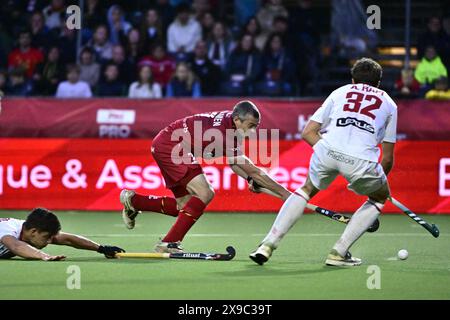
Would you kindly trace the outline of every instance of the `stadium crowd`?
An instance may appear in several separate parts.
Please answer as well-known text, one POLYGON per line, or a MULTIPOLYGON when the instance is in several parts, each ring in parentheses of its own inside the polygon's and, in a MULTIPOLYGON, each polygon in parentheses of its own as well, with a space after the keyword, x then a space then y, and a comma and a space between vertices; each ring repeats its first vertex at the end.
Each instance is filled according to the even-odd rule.
MULTIPOLYGON (((78 31, 69 29, 66 24, 68 5, 80 3, 73 0, 4 0, 0 9, 0 92, 8 96, 45 96, 68 97, 117 96, 142 98, 221 96, 313 96, 306 84, 315 80, 322 66, 322 41, 319 29, 320 19, 312 12, 312 0, 299 0, 295 7, 286 8, 282 0, 250 1, 234 1, 234 16, 231 22, 218 8, 220 0, 131 0, 125 1, 103 0, 86 0, 82 15, 81 48, 77 50, 78 31)), ((450 18, 432 17, 426 32, 417 44, 420 63, 415 70, 404 70, 396 83, 395 89, 400 96, 424 96, 431 89, 440 91, 431 97, 445 97, 447 93, 447 71, 450 66, 450 18)), ((360 55, 368 53, 376 41, 369 39, 366 43, 347 37, 339 42, 341 51, 347 47, 360 55)), ((338 17, 334 17, 334 21, 340 25, 338 17)))

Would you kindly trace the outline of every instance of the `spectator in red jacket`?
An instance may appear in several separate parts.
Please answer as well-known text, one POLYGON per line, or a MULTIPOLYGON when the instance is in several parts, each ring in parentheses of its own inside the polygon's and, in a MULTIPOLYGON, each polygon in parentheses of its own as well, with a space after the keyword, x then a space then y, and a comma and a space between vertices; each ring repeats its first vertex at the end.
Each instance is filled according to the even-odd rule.
POLYGON ((159 43, 154 46, 151 51, 151 55, 143 57, 138 63, 138 67, 146 66, 150 66, 153 75, 154 81, 160 84, 164 88, 166 87, 175 71, 176 66, 176 62, 172 57, 168 55, 163 44, 159 43))
POLYGON ((24 30, 19 33, 19 47, 11 52, 8 57, 8 69, 20 68, 24 69, 28 78, 31 78, 34 72, 36 65, 40 63, 45 59, 41 51, 35 48, 31 47, 31 34, 29 30, 24 30))
POLYGON ((417 97, 419 93, 420 89, 420 84, 414 77, 414 71, 411 69, 403 69, 399 78, 396 80, 395 85, 396 92, 397 96, 408 97, 417 97))

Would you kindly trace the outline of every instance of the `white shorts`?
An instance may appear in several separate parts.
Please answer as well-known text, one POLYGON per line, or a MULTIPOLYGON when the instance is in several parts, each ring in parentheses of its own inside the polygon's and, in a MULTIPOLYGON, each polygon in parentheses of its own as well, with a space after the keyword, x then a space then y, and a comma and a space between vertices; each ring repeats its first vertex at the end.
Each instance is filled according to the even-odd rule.
POLYGON ((362 195, 367 195, 376 191, 388 182, 381 165, 378 163, 353 157, 333 150, 329 149, 321 143, 317 143, 314 147, 314 152, 310 161, 309 174, 312 183, 317 189, 322 190, 326 189, 340 173, 349 183, 347 187, 356 193, 362 195))

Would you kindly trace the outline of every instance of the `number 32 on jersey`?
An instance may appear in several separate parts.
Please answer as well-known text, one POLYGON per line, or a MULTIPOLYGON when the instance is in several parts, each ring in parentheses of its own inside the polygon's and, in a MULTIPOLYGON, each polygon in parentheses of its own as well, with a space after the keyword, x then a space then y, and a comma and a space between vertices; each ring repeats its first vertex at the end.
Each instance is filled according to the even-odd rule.
POLYGON ((380 108, 383 101, 377 96, 368 94, 368 95, 358 92, 351 91, 346 94, 347 103, 343 105, 343 110, 345 111, 359 113, 367 116, 375 120, 376 115, 370 111, 376 110, 380 108), (370 104, 362 107, 363 102, 367 102, 366 101, 370 104))

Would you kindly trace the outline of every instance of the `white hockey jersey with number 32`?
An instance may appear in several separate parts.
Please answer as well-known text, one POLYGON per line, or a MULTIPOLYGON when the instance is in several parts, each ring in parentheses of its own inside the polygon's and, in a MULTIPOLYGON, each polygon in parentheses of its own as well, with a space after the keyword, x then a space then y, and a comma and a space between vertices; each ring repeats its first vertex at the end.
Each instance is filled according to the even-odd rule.
POLYGON ((395 103, 386 92, 375 87, 365 84, 350 84, 341 87, 332 92, 318 110, 312 116, 311 120, 322 124, 322 138, 319 143, 324 143, 327 148, 355 157, 373 162, 377 162, 380 154, 380 150, 377 146, 382 142, 396 143, 397 107, 395 103))

